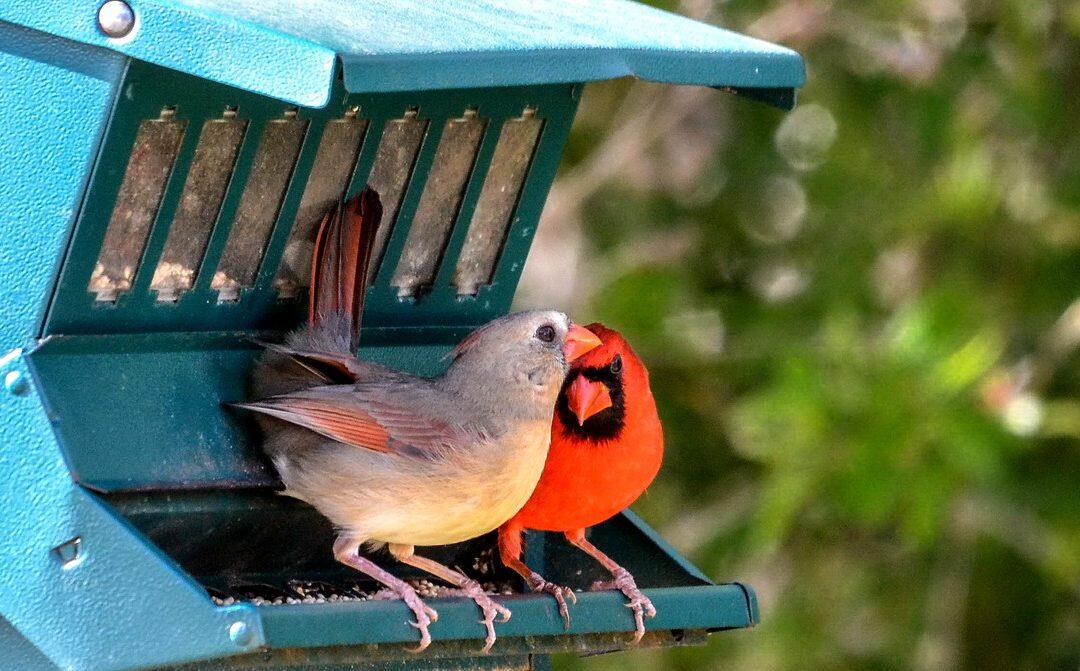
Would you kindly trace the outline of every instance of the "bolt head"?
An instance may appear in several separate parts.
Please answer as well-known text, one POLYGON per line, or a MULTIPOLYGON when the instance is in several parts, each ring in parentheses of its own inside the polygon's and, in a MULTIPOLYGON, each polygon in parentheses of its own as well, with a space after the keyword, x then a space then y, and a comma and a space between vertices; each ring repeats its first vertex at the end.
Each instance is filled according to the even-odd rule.
POLYGON ((135 25, 135 13, 128 3, 121 0, 109 0, 100 6, 97 17, 100 30, 106 35, 113 38, 121 38, 130 34, 135 25))
POLYGON ((4 376, 4 388, 10 393, 16 395, 24 395, 28 389, 28 385, 24 375, 18 371, 9 371, 4 376))
POLYGON ((237 621, 230 625, 228 632, 230 640, 235 644, 239 646, 245 646, 249 644, 252 638, 251 631, 245 622, 237 621))

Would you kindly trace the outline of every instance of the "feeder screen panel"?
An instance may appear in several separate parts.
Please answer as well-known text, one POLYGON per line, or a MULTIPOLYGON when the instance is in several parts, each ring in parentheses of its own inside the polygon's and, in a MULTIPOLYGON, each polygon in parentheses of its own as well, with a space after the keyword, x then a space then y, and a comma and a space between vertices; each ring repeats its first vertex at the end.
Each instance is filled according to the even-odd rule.
POLYGON ((379 194, 384 215, 372 239, 365 302, 365 324, 371 328, 410 329, 409 339, 432 328, 449 342, 461 330, 507 312, 576 108, 577 84, 350 93, 338 78, 325 106, 307 108, 135 59, 126 66, 124 84, 111 112, 44 317, 41 335, 268 332, 288 329, 305 317, 313 239, 324 214, 368 184, 379 194))
POLYGON ((507 120, 503 125, 455 270, 452 282, 460 295, 475 295, 480 285, 490 284, 515 211, 520 193, 539 139, 543 121, 535 116, 535 108, 527 108, 521 117, 507 120))
POLYGON ((402 118, 388 121, 385 125, 369 180, 369 185, 379 194, 383 208, 383 217, 374 241, 368 277, 368 283, 374 280, 392 230, 422 142, 428 127, 428 120, 418 117, 417 110, 409 109, 402 118))
POLYGON ((333 120, 327 123, 320 142, 315 162, 310 174, 274 285, 281 298, 293 298, 300 288, 308 285, 313 246, 317 226, 326 212, 338 203, 347 188, 368 123, 366 119, 357 118, 358 109, 351 109, 345 118, 333 120))
POLYGON ((155 271, 151 285, 159 301, 176 301, 183 292, 190 290, 199 271, 209 238, 223 201, 248 122, 236 118, 235 110, 227 110, 223 119, 208 120, 203 126, 195 153, 160 261, 155 271))
POLYGON ((174 109, 165 108, 158 119, 146 120, 140 123, 98 258, 87 288, 96 295, 96 300, 111 302, 116 300, 119 294, 130 290, 154 220, 156 216, 188 122, 174 118, 174 109))
POLYGON ((239 299, 240 289, 253 287, 267 242, 280 208, 301 148, 308 122, 298 118, 292 112, 287 118, 271 121, 267 123, 236 213, 232 228, 211 286, 218 291, 218 301, 234 301, 239 299))
POLYGON ((447 120, 402 253, 391 284, 398 288, 398 297, 415 296, 433 283, 477 155, 487 121, 477 117, 474 111, 470 111, 460 118, 447 120))

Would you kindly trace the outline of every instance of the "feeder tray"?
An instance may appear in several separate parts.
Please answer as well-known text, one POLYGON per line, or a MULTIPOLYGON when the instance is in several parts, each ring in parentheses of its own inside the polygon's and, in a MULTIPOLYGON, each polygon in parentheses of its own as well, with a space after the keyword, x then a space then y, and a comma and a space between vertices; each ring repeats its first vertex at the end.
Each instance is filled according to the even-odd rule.
MULTIPOLYGON (((494 537, 424 552, 477 577, 513 611, 490 655, 479 656, 484 633, 471 600, 439 597, 435 584, 416 583, 440 614, 431 648, 419 656, 405 651, 417 641, 404 604, 378 598, 377 586, 333 560, 331 525, 312 508, 284 496, 249 420, 221 406, 247 397, 246 380, 258 351, 250 339, 279 337, 302 320, 314 230, 327 208, 371 183, 385 204, 365 306, 362 357, 421 374, 437 374, 453 344, 475 327, 507 312, 585 82, 628 75, 668 82, 714 86, 787 108, 803 80, 802 60, 787 50, 622 0, 577 4, 551 0, 494 4, 365 2, 313 10, 279 0, 254 3, 218 0, 132 1, 130 26, 114 16, 98 30, 98 3, 13 0, 0 5, 0 84, 16 106, 0 120, 10 150, 0 165, 0 369, 5 385, 0 425, 0 658, 26 670, 162 668, 202 669, 531 668, 555 650, 591 654, 630 647, 633 622, 620 593, 586 591, 602 569, 559 537, 529 534, 527 561, 549 579, 581 590, 567 631, 550 596, 522 593, 522 581, 493 561, 494 537)), ((628 511, 592 530, 592 541, 633 573, 658 610, 641 645, 699 644, 710 631, 751 626, 758 620, 753 591, 740 583, 714 584, 628 511)), ((403 578, 424 578, 386 560, 403 578)))

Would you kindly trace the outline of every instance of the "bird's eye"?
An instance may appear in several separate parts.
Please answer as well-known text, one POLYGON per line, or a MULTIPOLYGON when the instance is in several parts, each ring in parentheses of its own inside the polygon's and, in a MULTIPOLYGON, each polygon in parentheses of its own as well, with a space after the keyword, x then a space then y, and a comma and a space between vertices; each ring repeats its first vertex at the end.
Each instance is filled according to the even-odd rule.
POLYGON ((535 335, 539 340, 546 343, 550 343, 554 341, 556 334, 555 327, 546 324, 539 327, 536 332, 535 335))
POLYGON ((612 361, 609 368, 611 373, 616 374, 621 372, 623 368, 623 363, 620 354, 617 354, 612 361))

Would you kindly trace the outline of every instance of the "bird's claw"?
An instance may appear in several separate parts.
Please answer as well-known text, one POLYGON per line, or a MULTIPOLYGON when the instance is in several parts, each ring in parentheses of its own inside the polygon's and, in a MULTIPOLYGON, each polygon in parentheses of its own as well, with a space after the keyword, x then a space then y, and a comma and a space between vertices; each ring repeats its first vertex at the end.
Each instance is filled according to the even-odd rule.
POLYGON ((559 612, 564 622, 564 629, 569 630, 570 626, 570 619, 567 602, 567 598, 576 605, 577 603, 577 597, 571 588, 555 584, 545 580, 538 574, 533 573, 528 582, 531 589, 535 592, 550 594, 556 600, 559 612))
POLYGON ((480 584, 472 579, 463 584, 459 590, 452 590, 472 599, 481 610, 484 617, 478 622, 485 626, 487 633, 485 639, 485 644, 482 650, 483 654, 489 652, 497 639, 494 628, 497 615, 501 619, 497 622, 504 623, 510 620, 511 611, 495 601, 484 592, 480 584))
POLYGON ((437 611, 430 607, 424 604, 424 609, 429 618, 431 623, 436 623, 439 617, 437 611))
POLYGON ((645 632, 644 617, 655 618, 656 610, 649 598, 645 596, 637 586, 633 576, 624 569, 620 568, 613 573, 613 579, 609 581, 598 581, 592 585, 592 590, 601 590, 616 589, 622 592, 630 601, 624 605, 633 611, 635 624, 635 635, 633 640, 635 644, 641 641, 645 632))
POLYGON ((421 652, 430 645, 432 641, 428 626, 439 619, 437 613, 421 601, 414 592, 415 602, 408 598, 405 598, 405 602, 412 610, 417 619, 407 623, 417 629, 421 635, 421 639, 418 646, 410 649, 410 652, 417 653, 421 652))
POLYGON ((417 647, 407 649, 412 653, 419 653, 426 649, 432 641, 428 627, 438 620, 438 612, 423 602, 411 587, 407 586, 403 590, 389 589, 382 589, 371 598, 381 600, 400 599, 407 605, 416 617, 416 621, 405 621, 409 625, 420 631, 421 639, 417 647))

